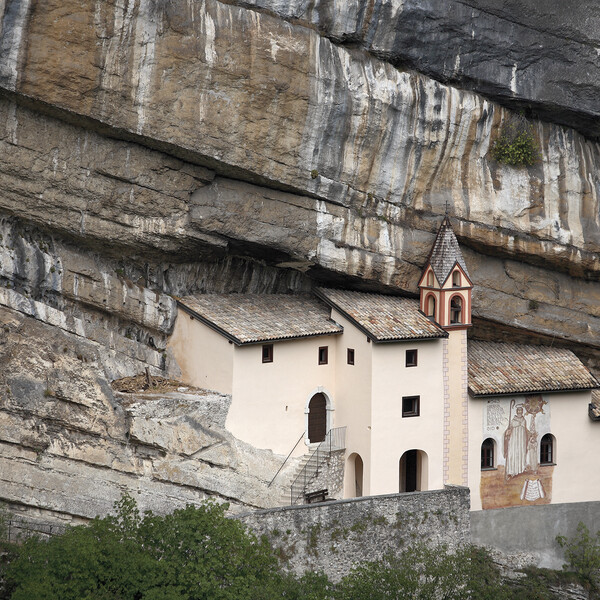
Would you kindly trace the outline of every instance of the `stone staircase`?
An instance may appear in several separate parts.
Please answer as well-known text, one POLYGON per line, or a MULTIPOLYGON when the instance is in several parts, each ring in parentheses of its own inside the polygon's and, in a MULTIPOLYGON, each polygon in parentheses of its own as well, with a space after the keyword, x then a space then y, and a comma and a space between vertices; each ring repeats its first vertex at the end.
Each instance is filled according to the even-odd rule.
POLYGON ((327 474, 323 467, 328 463, 333 452, 340 451, 345 449, 345 439, 346 427, 332 428, 328 431, 324 439, 303 463, 290 487, 290 494, 289 503, 293 505, 305 503, 305 494, 322 490, 326 490, 329 486, 327 474), (325 477, 318 477, 324 473, 325 477))

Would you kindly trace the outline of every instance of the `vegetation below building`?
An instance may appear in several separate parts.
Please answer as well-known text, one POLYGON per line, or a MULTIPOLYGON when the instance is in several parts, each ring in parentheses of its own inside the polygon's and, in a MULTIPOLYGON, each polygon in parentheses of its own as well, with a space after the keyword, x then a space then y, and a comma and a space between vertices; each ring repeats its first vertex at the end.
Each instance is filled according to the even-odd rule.
POLYGON ((154 600, 267 600, 285 598, 300 600, 468 599, 523 600, 570 598, 574 589, 579 597, 600 598, 597 578, 600 567, 600 532, 595 538, 582 526, 572 540, 560 538, 573 572, 527 569, 516 579, 504 579, 486 549, 466 545, 453 554, 444 547, 430 548, 418 545, 380 561, 364 563, 334 585, 324 573, 307 573, 299 577, 287 573, 265 535, 260 539, 248 532, 243 524, 224 515, 228 505, 208 501, 198 507, 188 506, 163 517, 147 512, 141 516, 134 499, 126 495, 115 505, 116 515, 94 519, 89 525, 75 527, 58 536, 45 540, 31 537, 20 545, 2 544, 0 600, 22 600, 36 598, 63 600, 109 599, 154 600))

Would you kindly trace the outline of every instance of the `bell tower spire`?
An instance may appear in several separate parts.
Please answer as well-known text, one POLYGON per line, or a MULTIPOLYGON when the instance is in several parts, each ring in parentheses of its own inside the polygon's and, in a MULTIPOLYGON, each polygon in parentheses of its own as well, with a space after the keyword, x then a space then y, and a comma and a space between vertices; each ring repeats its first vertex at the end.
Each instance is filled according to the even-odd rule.
POLYGON ((445 215, 427 260, 418 286, 420 291, 420 308, 423 313, 435 321, 446 330, 455 329, 462 329, 471 326, 471 296, 473 286, 462 253, 448 217, 445 215))

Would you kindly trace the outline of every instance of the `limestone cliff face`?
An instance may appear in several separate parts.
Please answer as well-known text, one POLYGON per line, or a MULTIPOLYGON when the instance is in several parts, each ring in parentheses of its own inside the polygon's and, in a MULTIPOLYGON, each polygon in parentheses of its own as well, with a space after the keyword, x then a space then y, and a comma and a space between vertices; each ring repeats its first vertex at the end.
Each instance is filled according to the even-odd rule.
MULTIPOLYGON (((172 294, 211 290, 264 292, 306 290, 315 282, 416 293, 417 279, 446 206, 476 285, 474 301, 478 335, 533 336, 572 346, 593 366, 600 366, 600 156, 597 89, 598 8, 591 0, 574 8, 554 1, 526 11, 522 2, 409 0, 289 1, 280 0, 73 2, 8 0, 0 3, 0 300, 2 318, 22 320, 33 336, 67 335, 98 352, 94 361, 103 382, 150 367, 156 373, 176 374, 177 368, 163 352, 174 318, 172 294), (514 168, 495 162, 489 153, 512 109, 530 105, 541 120, 531 120, 541 159, 530 168, 514 168)), ((86 396, 89 385, 78 369, 62 360, 57 372, 70 373, 73 387, 64 397, 86 396)), ((26 337, 0 347, 1 356, 20 356, 13 368, 26 363, 26 337)), ((47 386, 41 366, 34 374, 37 401, 47 386)), ((27 388, 13 395, 27 412, 27 388)), ((103 412, 111 403, 108 392, 99 402, 103 412)))

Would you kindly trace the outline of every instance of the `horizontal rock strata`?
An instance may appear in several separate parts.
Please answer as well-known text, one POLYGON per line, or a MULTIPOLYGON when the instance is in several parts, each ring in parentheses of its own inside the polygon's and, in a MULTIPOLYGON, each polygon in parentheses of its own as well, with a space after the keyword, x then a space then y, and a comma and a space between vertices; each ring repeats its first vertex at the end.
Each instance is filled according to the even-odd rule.
MULTIPOLYGON (((284 459, 268 451, 257 450, 233 438, 223 427, 230 399, 215 393, 180 392, 159 394, 116 394, 111 389, 103 364, 107 349, 75 334, 6 308, 0 308, 0 356, 3 367, 0 376, 0 480, 1 498, 14 511, 28 515, 40 513, 46 522, 74 522, 110 512, 114 501, 125 491, 133 494, 141 508, 163 513, 210 496, 231 502, 233 509, 275 506, 286 489, 289 473, 286 469, 270 489, 266 487, 284 459)), ((294 470, 293 460, 286 468, 294 470)))
POLYGON ((597 7, 586 1, 575 11, 553 0, 525 17, 521 2, 410 0, 399 2, 272 0, 91 3, 10 1, 0 3, 0 156, 0 422, 2 496, 12 504, 52 518, 83 519, 107 511, 123 489, 138 491, 141 505, 163 511, 214 494, 239 506, 263 506, 276 496, 261 495, 277 458, 241 445, 202 412, 215 398, 139 398, 129 406, 109 388, 109 380, 141 372, 177 376, 177 367, 164 349, 175 319, 174 295, 205 291, 306 292, 314 282, 412 294, 442 216, 448 210, 475 284, 476 335, 531 336, 572 347, 600 370, 600 146, 597 142, 597 7), (490 150, 513 113, 489 98, 514 107, 528 102, 548 120, 530 122, 540 158, 532 167, 510 167, 493 161, 490 150))

